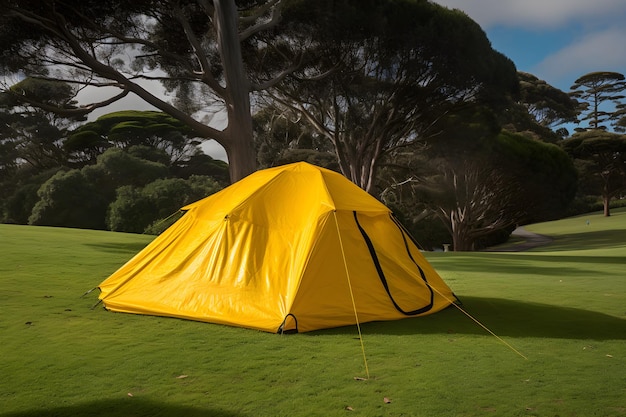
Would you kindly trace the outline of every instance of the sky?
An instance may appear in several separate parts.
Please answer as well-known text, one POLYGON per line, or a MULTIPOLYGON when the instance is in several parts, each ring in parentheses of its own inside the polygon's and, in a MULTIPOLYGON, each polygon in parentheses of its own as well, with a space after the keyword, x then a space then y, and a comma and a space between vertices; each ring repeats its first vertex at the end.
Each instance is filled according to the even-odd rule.
POLYGON ((588 73, 598 71, 612 71, 626 74, 626 0, 433 0, 434 2, 452 9, 460 9, 480 25, 486 33, 494 49, 502 53, 512 60, 519 71, 529 72, 553 86, 567 92, 576 79, 588 73))

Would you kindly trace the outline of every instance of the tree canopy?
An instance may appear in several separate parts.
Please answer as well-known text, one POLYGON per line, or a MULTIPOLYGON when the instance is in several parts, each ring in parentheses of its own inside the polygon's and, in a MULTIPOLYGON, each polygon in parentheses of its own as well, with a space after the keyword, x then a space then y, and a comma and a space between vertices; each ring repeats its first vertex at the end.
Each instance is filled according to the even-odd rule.
POLYGON ((505 129, 532 137, 547 142, 555 142, 570 134, 567 129, 558 127, 564 124, 577 122, 578 110, 578 102, 566 93, 531 74, 519 71, 518 75, 520 92, 519 96, 512 99, 505 112, 501 112, 498 116, 505 129))
POLYGON ((271 90, 272 98, 298 114, 332 144, 343 173, 364 189, 373 193, 377 167, 384 153, 438 133, 430 129, 437 118, 469 102, 477 100, 494 105, 503 101, 505 96, 516 92, 518 86, 514 64, 493 49, 481 28, 464 14, 426 1, 329 1, 316 1, 305 9, 294 8, 285 11, 284 24, 275 28, 288 34, 289 39, 307 47, 316 60, 289 75, 271 90), (318 78, 305 76, 312 73, 325 75, 318 78))
POLYGON ((608 102, 612 104, 619 109, 623 108, 622 103, 626 89, 626 80, 624 75, 620 73, 603 71, 604 72, 594 72, 586 74, 578 78, 570 88, 572 90, 570 94, 580 101, 580 111, 582 115, 581 121, 585 121, 589 123, 589 129, 608 129, 604 123, 611 122, 616 122, 619 118, 614 109, 607 108, 602 105, 608 102))
POLYGON ((563 141, 562 146, 572 157, 581 162, 580 167, 583 184, 590 189, 595 191, 595 195, 602 196, 605 217, 610 215, 610 202, 612 198, 626 191, 626 136, 598 129, 594 129, 575 134, 567 140, 563 141))
POLYGON ((143 145, 162 150, 169 157, 167 163, 172 163, 188 158, 195 153, 199 143, 195 137, 194 132, 186 125, 166 113, 155 111, 140 111, 126 110, 107 114, 100 117, 96 120, 82 125, 71 131, 67 138, 63 143, 65 149, 75 161, 86 158, 90 160, 98 156, 98 149, 114 146, 124 149, 139 145, 143 145), (96 151, 94 156, 94 145, 96 151))
POLYGON ((79 89, 89 86, 113 90, 109 98, 98 102, 88 103, 71 110, 72 114, 83 115, 112 103, 132 93, 158 109, 181 121, 195 131, 198 137, 214 139, 226 149, 232 181, 238 180, 256 169, 256 161, 253 143, 250 94, 271 84, 273 79, 265 80, 263 85, 255 82, 252 70, 263 63, 243 62, 242 43, 248 48, 256 48, 255 35, 274 24, 280 16, 281 0, 270 0, 266 2, 225 0, 122 0, 114 2, 96 0, 12 1, 4 3, 0 17, 0 59, 3 75, 21 75, 65 82, 79 89), (145 85, 151 81, 161 82, 177 97, 171 102, 145 85), (211 124, 211 115, 221 111, 226 115, 225 127, 211 124))

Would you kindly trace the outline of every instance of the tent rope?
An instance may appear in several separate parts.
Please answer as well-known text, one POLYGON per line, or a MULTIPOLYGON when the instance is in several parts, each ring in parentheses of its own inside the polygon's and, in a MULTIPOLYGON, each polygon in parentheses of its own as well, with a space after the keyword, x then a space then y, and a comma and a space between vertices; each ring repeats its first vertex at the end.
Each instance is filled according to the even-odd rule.
POLYGON ((371 378, 370 377, 364 345, 362 334, 361 330, 355 301, 348 267, 345 254, 343 243, 340 232, 336 212, 336 210, 333 210, 333 213, 338 237, 342 255, 343 262, 349 288, 353 310, 355 315, 356 325, 358 333, 363 357, 366 374, 367 379, 371 378))
POLYGON ((529 359, 517 349, 500 337, 488 328, 466 311, 460 306, 455 302, 448 297, 443 294, 435 288, 433 288, 439 295, 451 303, 455 307, 464 314, 486 331, 507 347, 515 353, 527 361, 529 359))
MULTIPOLYGON (((443 294, 434 287, 432 288, 435 292, 453 305, 473 321, 518 355, 527 360, 528 358, 516 349, 511 345, 498 336, 475 318, 462 308, 454 301, 448 297, 443 294)), ((418 248, 422 246, 414 239, 414 238, 404 226, 391 214, 391 218, 398 227, 404 232, 402 236, 404 240, 405 234, 418 248)), ((419 268, 421 273, 423 274, 423 272, 417 263, 414 261, 417 267, 419 268)), ((455 295, 455 297, 458 302, 458 298, 455 295)), ((410 257, 410 251, 409 254, 410 257)))
MULTIPOLYGON (((159 227, 166 222, 183 211, 179 209, 171 214, 165 218, 160 220, 155 224, 154 225, 155 229, 157 227, 159 227)), ((144 232, 141 234, 146 234, 145 229, 144 232)))

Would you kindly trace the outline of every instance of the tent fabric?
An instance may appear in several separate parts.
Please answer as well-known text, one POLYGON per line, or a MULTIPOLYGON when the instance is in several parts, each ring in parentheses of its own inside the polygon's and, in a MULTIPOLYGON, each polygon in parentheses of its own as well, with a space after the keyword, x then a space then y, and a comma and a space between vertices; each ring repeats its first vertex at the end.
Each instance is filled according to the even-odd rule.
POLYGON ((296 331, 303 332, 364 322, 397 319, 434 313, 450 305, 456 297, 426 260, 415 243, 386 206, 338 173, 302 162, 258 171, 213 195, 184 207, 185 215, 99 285, 101 300, 109 311, 166 316, 237 326, 271 332, 296 331))

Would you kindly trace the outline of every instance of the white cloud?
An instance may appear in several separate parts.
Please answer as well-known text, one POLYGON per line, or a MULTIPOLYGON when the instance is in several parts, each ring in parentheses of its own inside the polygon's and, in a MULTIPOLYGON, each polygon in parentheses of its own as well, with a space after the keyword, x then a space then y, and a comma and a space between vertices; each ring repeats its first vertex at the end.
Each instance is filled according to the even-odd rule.
POLYGON ((460 9, 465 12, 485 29, 496 25, 527 28, 552 28, 574 21, 582 23, 597 23, 598 19, 622 23, 626 15, 626 2, 622 0, 497 0, 434 0, 434 2, 450 8, 460 9))
POLYGON ((545 80, 569 78, 573 80, 584 74, 595 71, 610 71, 623 72, 626 67, 626 50, 623 46, 624 39, 626 39, 626 27, 615 27, 599 32, 588 34, 555 53, 548 56, 535 67, 532 72, 539 75, 545 80))

